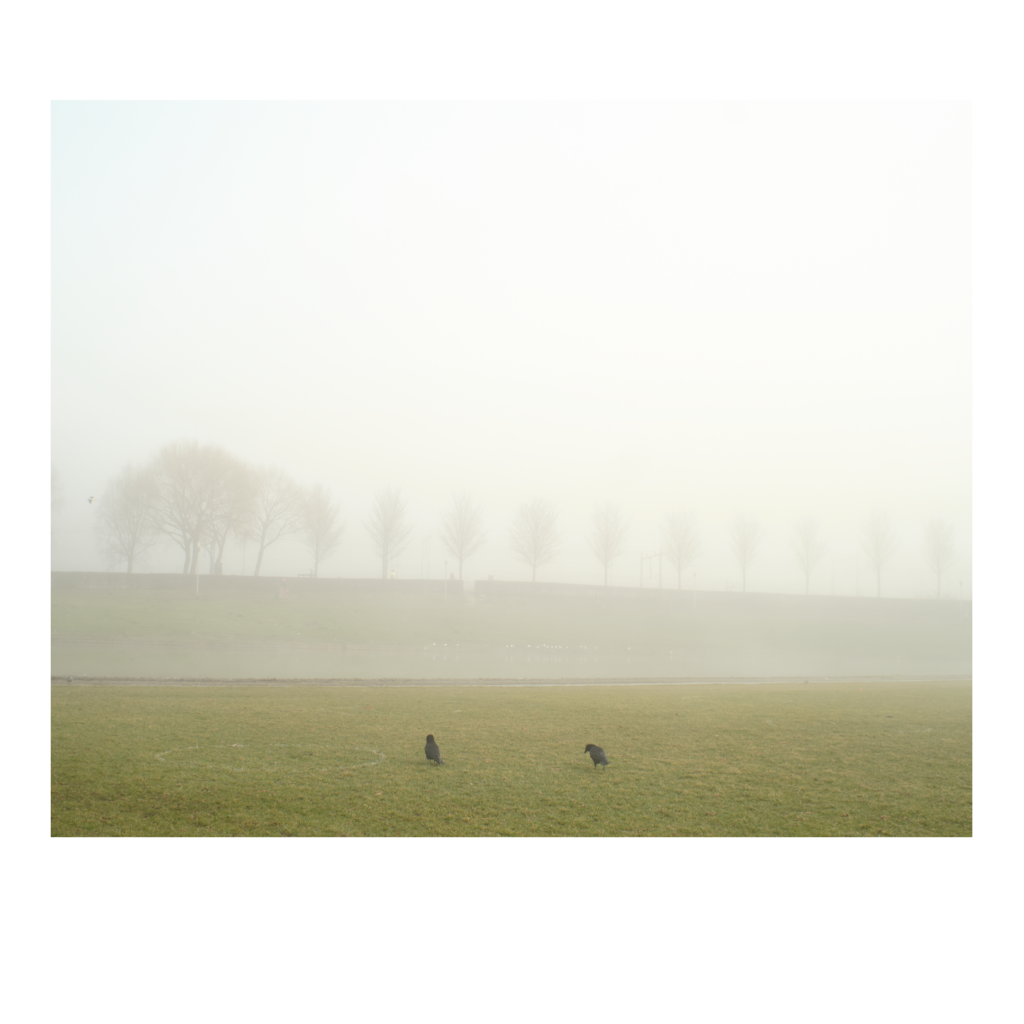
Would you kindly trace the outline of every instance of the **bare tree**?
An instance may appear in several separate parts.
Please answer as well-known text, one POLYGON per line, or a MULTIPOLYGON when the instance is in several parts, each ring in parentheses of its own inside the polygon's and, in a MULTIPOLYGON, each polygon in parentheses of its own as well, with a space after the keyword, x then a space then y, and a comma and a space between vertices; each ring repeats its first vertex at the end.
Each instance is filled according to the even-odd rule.
POLYGON ((696 560, 700 553, 700 540, 690 516, 680 513, 670 513, 663 528, 663 551, 668 561, 677 571, 677 589, 681 589, 681 573, 696 560))
POLYGON ((927 524, 925 534, 925 550, 928 563, 931 568, 936 574, 936 597, 941 599, 941 580, 943 572, 953 563, 953 540, 954 530, 952 526, 938 519, 933 519, 927 524))
POLYGON ((477 551, 484 541, 484 532, 482 526, 482 508, 474 505, 469 495, 464 493, 453 496, 452 504, 442 515, 441 540, 446 550, 457 560, 459 567, 459 580, 462 580, 463 561, 470 557, 477 551))
POLYGON ((401 497, 398 489, 385 488, 376 492, 368 521, 364 525, 382 559, 382 579, 386 579, 389 564, 401 554, 407 546, 414 527, 405 522, 407 509, 405 500, 401 497))
POLYGON ((557 513, 552 505, 543 499, 539 498, 524 504, 517 510, 510 528, 509 540, 511 549, 517 557, 532 567, 532 581, 535 582, 537 567, 553 559, 558 550, 557 513))
POLYGON ((215 543, 214 538, 219 538, 226 519, 230 519, 233 485, 238 463, 219 447, 191 442, 176 442, 165 446, 157 455, 152 465, 154 485, 153 520, 160 530, 172 539, 184 552, 183 574, 198 574, 198 553, 202 545, 215 543))
POLYGON ((340 504, 332 502, 329 490, 323 484, 316 484, 304 496, 300 523, 302 539, 313 556, 313 578, 318 575, 319 566, 339 545, 346 524, 337 522, 340 511, 340 504))
POLYGON ((887 517, 876 515, 870 519, 863 529, 862 538, 862 549, 869 563, 876 573, 876 596, 880 598, 880 582, 882 569, 896 548, 896 544, 890 523, 887 517))
POLYGON ((282 537, 294 532, 300 528, 304 510, 304 497, 299 487, 280 469, 261 467, 253 473, 253 494, 244 523, 244 536, 258 542, 258 552, 253 576, 259 576, 265 550, 282 537))
POLYGON ((154 484, 153 519, 160 529, 184 551, 183 573, 189 573, 192 565, 193 538, 197 539, 201 516, 200 509, 202 502, 199 466, 200 460, 200 447, 197 442, 177 442, 166 445, 157 455, 152 466, 154 484))
POLYGON ((154 488, 152 477, 148 472, 127 465, 108 487, 98 506, 97 539, 109 566, 126 563, 126 573, 132 573, 136 560, 159 539, 159 532, 152 519, 154 488))
POLYGON ((809 596, 809 581, 810 575, 825 552, 827 546, 817 536, 817 523, 811 520, 805 520, 796 526, 791 543, 792 549, 800 570, 805 576, 805 596, 809 596))
POLYGON ((203 539, 209 551, 211 573, 223 574, 223 554, 228 535, 232 530, 245 532, 255 496, 255 476, 250 467, 221 451, 217 457, 216 474, 216 484, 212 487, 209 511, 203 533, 203 539))
POLYGON ((593 518, 593 529, 591 534, 586 541, 602 566, 604 570, 604 585, 607 586, 609 566, 622 552, 628 527, 619 510, 607 503, 595 511, 593 518))
POLYGON ((763 536, 761 528, 754 521, 742 516, 734 521, 732 529, 732 538, 731 545, 742 575, 742 589, 745 593, 747 570, 752 563, 758 546, 763 536))

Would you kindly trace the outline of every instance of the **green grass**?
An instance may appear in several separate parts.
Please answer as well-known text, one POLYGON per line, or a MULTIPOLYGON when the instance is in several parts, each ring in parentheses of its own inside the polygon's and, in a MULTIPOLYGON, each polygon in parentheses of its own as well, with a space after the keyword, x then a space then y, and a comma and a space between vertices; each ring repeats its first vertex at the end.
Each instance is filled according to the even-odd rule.
MULTIPOLYGON (((274 601, 269 594, 227 590, 196 595, 181 590, 52 590, 50 631, 56 641, 165 641, 196 643, 399 646, 462 645, 492 649, 536 647, 585 648, 602 652, 687 652, 697 658, 762 654, 770 662, 799 656, 883 667, 840 670, 852 675, 893 674, 965 675, 970 671, 971 627, 952 602, 806 601, 775 595, 699 595, 696 610, 684 595, 668 594, 657 600, 539 598, 478 605, 459 599, 446 604, 399 593, 385 595, 353 592, 297 594, 286 601, 274 601)), ((779 674, 801 674, 809 670, 797 668, 779 674)), ((733 669, 714 674, 734 675, 733 669)))
POLYGON ((527 687, 252 687, 54 687, 52 691, 51 806, 53 835, 605 836, 630 835, 972 835, 970 683, 937 683, 527 687), (426 732, 434 732, 447 763, 440 768, 426 763, 422 750, 426 732), (612 765, 596 770, 582 751, 587 741, 604 745, 612 765))
POLYGON ((628 603, 605 607, 597 603, 512 603, 479 607, 459 598, 446 603, 401 595, 341 594, 294 596, 286 601, 274 601, 268 594, 214 593, 198 597, 183 591, 127 591, 53 590, 51 601, 51 631, 56 638, 122 639, 194 641, 198 639, 267 642, 427 645, 465 643, 497 647, 532 644, 670 648, 691 621, 670 605, 653 609, 628 603))

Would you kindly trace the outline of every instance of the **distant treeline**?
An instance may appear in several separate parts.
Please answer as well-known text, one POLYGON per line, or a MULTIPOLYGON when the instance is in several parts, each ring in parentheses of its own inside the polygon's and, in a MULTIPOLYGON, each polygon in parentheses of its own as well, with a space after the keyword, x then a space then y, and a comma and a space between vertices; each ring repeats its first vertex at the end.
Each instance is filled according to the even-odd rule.
MULTIPOLYGON (((324 560, 339 547, 346 524, 340 520, 340 507, 323 483, 303 488, 277 467, 249 465, 215 445, 184 441, 167 444, 143 467, 126 465, 100 498, 88 498, 98 502, 97 542, 109 566, 132 572, 140 556, 160 540, 169 540, 183 551, 182 575, 198 574, 200 554, 207 553, 211 574, 222 575, 224 550, 229 536, 258 545, 254 576, 260 576, 265 550, 283 537, 295 534, 310 552, 313 578, 324 560)), ((507 543, 514 556, 531 567, 531 581, 536 581, 537 568, 553 560, 561 545, 557 509, 543 497, 520 504, 508 528, 507 543)), ((396 559, 408 546, 413 530, 407 515, 407 503, 397 488, 383 488, 375 493, 364 527, 381 561, 381 578, 387 578, 396 559)), ((458 493, 442 513, 440 535, 443 546, 458 565, 458 580, 462 579, 463 564, 484 542, 483 510, 467 493, 458 493)), ((663 518, 661 551, 651 557, 665 560, 676 571, 677 587, 703 548, 691 516, 674 510, 663 518)), ((624 551, 629 528, 620 510, 606 503, 595 510, 586 542, 603 569, 606 587, 609 567, 624 551)), ((888 518, 877 515, 864 524, 860 539, 862 553, 876 580, 876 596, 881 597, 882 572, 896 548, 896 538, 888 518)), ((811 576, 827 550, 814 521, 807 518, 795 526, 789 544, 809 594, 811 576)), ((953 528, 935 518, 925 527, 924 554, 936 581, 936 597, 941 595, 943 574, 953 562, 953 528)), ((764 536, 759 524, 744 516, 731 523, 730 540, 745 592, 747 574, 764 536)), ((51 507, 54 514, 61 506, 59 475, 52 469, 51 507)))

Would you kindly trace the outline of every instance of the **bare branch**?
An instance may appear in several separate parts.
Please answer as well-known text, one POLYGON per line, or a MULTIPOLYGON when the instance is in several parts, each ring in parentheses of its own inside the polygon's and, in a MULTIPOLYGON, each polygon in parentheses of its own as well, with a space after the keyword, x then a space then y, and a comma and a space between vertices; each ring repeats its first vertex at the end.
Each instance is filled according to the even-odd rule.
POLYGON ((231 521, 242 470, 239 463, 219 447, 193 442, 175 442, 165 446, 155 458, 152 468, 155 490, 153 506, 153 523, 184 551, 183 573, 197 574, 200 547, 226 535, 225 523, 231 521))
POLYGON ((339 547, 345 524, 337 522, 340 511, 339 504, 332 502, 329 490, 323 484, 317 484, 304 495, 300 522, 302 538, 313 557, 313 576, 317 577, 320 564, 339 547))
POLYGON ((155 491, 151 474, 127 465, 110 484, 98 504, 97 540, 109 566, 125 563, 127 573, 132 573, 137 559, 158 540, 160 534, 152 519, 152 510, 155 491))
POLYGON ((552 560, 557 553, 559 540, 557 529, 557 514, 553 506, 544 500, 538 498, 521 506, 517 511, 510 528, 509 539, 511 549, 517 557, 532 567, 532 579, 535 583, 537 567, 552 560))
POLYGON ((681 589, 681 574, 701 553, 700 539, 689 515, 681 513, 671 513, 667 518, 663 531, 663 551, 668 561, 677 571, 677 589, 681 589))
POLYGON ((385 488, 376 492, 368 521, 364 525, 374 545, 382 560, 382 579, 386 578, 389 564, 401 554, 407 546, 413 530, 412 525, 406 523, 406 504, 398 489, 385 488))
POLYGON ((203 532, 203 540, 210 554, 210 571, 220 575, 222 571, 224 550, 228 534, 233 530, 246 531, 245 523, 250 515, 255 495, 256 480, 253 471, 242 462, 222 451, 218 451, 212 467, 216 482, 212 486, 209 512, 203 532))
POLYGON ((882 569, 895 550, 897 545, 888 518, 876 514, 864 527, 862 537, 862 549, 870 565, 876 572, 876 579, 877 587, 876 596, 880 598, 880 581, 882 569))
POLYGON ((593 519, 593 531, 586 541, 604 569, 604 585, 607 586, 608 570, 610 565, 622 552, 628 527, 619 510, 607 503, 595 511, 593 519))
POLYGON ((253 473, 253 495, 246 514, 236 532, 258 542, 259 547, 253 576, 260 576, 263 556, 266 549, 282 537, 293 533, 300 528, 305 507, 303 492, 281 469, 261 467, 253 473))
POLYGON ((465 493, 453 496, 451 506, 442 514, 441 540, 444 547, 459 563, 459 579, 462 579, 463 562, 479 549, 484 540, 484 532, 482 526, 482 509, 474 505, 469 495, 465 493))
POLYGON ((805 595, 809 595, 809 577, 828 547, 817 536, 817 523, 811 520, 803 520, 795 529, 791 544, 793 552, 801 571, 805 576, 805 595))
POLYGON ((753 521, 745 517, 739 517, 733 522, 731 546, 742 574, 742 588, 745 593, 746 576, 748 568, 752 563, 758 546, 763 535, 760 527, 753 521))

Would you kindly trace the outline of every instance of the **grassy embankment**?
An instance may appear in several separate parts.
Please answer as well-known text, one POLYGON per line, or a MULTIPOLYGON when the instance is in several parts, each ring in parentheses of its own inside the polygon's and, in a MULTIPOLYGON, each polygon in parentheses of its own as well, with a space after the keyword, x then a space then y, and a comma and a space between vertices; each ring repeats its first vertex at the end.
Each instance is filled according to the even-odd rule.
POLYGON ((963 683, 810 684, 534 688, 476 687, 54 687, 52 691, 52 835, 416 835, 421 836, 544 835, 971 835, 971 686, 963 683), (427 731, 435 733, 447 764, 428 765, 421 750, 427 731), (582 752, 587 741, 604 745, 612 766, 596 770, 582 752))
POLYGON ((616 604, 548 602, 474 606, 460 596, 447 604, 399 595, 394 597, 360 594, 294 596, 283 602, 265 596, 239 593, 195 596, 178 591, 53 591, 51 606, 51 630, 57 638, 168 640, 193 641, 197 638, 232 641, 418 645, 466 643, 487 646, 511 644, 609 646, 640 644, 659 649, 678 639, 684 618, 677 609, 616 604))
MULTIPOLYGON (((226 593, 195 596, 181 591, 53 590, 50 625, 55 640, 107 640, 427 646, 453 644, 493 648, 539 646, 597 649, 602 651, 701 652, 754 650, 859 656, 867 650, 881 657, 925 655, 940 664, 970 664, 970 625, 947 603, 874 602, 866 600, 843 603, 821 597, 810 601, 766 595, 698 595, 696 609, 686 597, 667 594, 657 601, 551 599, 475 605, 459 598, 446 604, 402 595, 386 596, 362 594, 301 595, 277 602, 265 594, 226 593)), ((939 674, 954 674, 954 669, 938 670, 939 674)))

